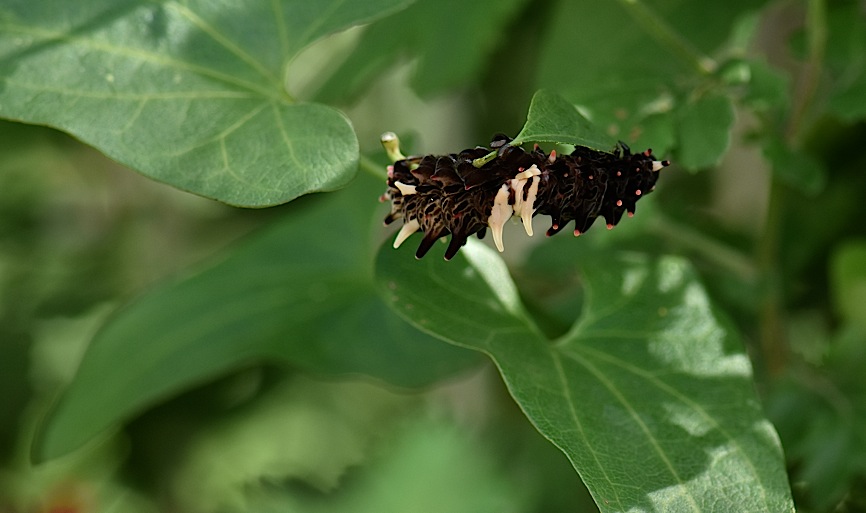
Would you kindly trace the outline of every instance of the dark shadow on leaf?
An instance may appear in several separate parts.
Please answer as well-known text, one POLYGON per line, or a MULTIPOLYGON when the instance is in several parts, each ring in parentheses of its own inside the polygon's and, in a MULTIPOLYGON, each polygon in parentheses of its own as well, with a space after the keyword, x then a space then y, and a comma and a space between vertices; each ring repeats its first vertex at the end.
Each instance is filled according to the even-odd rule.
POLYGON ((226 259, 189 276, 157 288, 117 313, 100 331, 86 353, 76 377, 48 416, 35 446, 39 460, 58 456, 76 448, 108 427, 118 424, 192 386, 218 377, 241 366, 262 362, 277 363, 323 375, 365 375, 402 387, 422 387, 476 364, 478 356, 435 341, 395 317, 374 293, 370 268, 370 221, 383 185, 364 176, 344 191, 329 195, 299 214, 289 216, 236 247, 226 259))

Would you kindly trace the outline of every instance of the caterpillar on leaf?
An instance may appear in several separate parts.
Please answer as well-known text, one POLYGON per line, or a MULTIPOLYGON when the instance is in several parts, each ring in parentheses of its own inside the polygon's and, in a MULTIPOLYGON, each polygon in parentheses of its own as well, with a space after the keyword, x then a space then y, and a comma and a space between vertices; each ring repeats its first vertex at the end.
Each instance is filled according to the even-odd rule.
POLYGON ((611 153, 578 146, 569 155, 558 155, 554 150, 547 154, 536 145, 531 151, 510 144, 513 139, 501 134, 494 136, 489 148, 479 147, 464 150, 457 154, 404 157, 400 152, 397 136, 389 132, 382 135, 381 141, 394 165, 388 167, 387 190, 380 199, 391 202, 391 210, 385 219, 386 226, 399 219, 404 222, 393 244, 395 249, 418 230, 424 235, 415 257, 421 259, 438 240, 451 234, 451 239, 445 252, 445 260, 451 260, 471 235, 484 238, 488 228, 500 253, 504 250, 503 231, 504 223, 513 217, 520 217, 527 234, 533 236, 532 217, 538 214, 549 215, 552 221, 547 236, 557 234, 571 221, 575 222, 574 235, 578 236, 589 230, 598 216, 603 217, 609 229, 618 223, 624 214, 634 215, 636 201, 654 189, 660 170, 669 165, 669 161, 657 160, 650 150, 635 154, 621 141, 611 153))

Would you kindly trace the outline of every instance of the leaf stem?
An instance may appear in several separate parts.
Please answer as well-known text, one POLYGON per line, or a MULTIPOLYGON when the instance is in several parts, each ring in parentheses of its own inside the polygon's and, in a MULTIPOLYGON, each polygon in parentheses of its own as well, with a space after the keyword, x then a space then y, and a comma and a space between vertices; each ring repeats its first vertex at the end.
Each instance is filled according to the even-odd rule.
POLYGON ((476 168, 480 168, 494 159, 498 156, 498 151, 492 151, 482 157, 472 160, 472 165, 476 168))
POLYGON ((656 215, 653 219, 648 221, 651 230, 662 236, 675 241, 685 247, 698 253, 708 260, 738 276, 742 280, 752 282, 758 277, 758 269, 750 258, 745 254, 717 240, 707 236, 694 229, 665 217, 656 215))
MULTIPOLYGON (((757 250, 758 268, 766 280, 765 293, 760 309, 760 349, 766 370, 770 376, 776 376, 784 370, 787 364, 788 347, 784 323, 784 282, 781 269, 782 265, 780 253, 781 231, 783 227, 786 187, 778 181, 774 172, 772 182, 766 220, 757 250)), ((820 80, 826 46, 827 33, 826 16, 826 0, 807 0, 806 25, 808 45, 808 59, 800 76, 798 89, 784 133, 787 144, 792 147, 799 146, 807 116, 812 105, 820 80)))
POLYGON ((359 162, 359 167, 373 176, 379 178, 383 180, 387 180, 387 172, 377 163, 370 158, 361 154, 359 162))
POLYGON ((619 0, 620 3, 643 29, 660 43, 669 49, 703 76, 712 75, 719 67, 715 60, 704 54, 670 26, 666 21, 640 0, 619 0))
POLYGON ((785 136, 790 144, 795 144, 799 138, 804 124, 804 120, 813 102, 820 80, 826 48, 827 32, 826 7, 826 0, 808 0, 806 16, 806 27, 808 46, 808 57, 799 78, 797 96, 792 107, 791 115, 788 121, 785 136))

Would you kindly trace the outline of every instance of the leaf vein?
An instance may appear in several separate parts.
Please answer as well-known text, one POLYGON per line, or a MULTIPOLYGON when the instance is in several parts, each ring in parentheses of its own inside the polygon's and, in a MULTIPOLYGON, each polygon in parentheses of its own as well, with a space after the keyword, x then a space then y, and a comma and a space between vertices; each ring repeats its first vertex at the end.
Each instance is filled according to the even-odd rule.
MULTIPOLYGON (((760 482, 756 464, 735 438, 708 413, 703 407, 660 379, 656 374, 650 373, 623 360, 607 353, 590 348, 585 345, 573 347, 575 351, 580 351, 611 364, 644 379, 652 385, 690 407, 725 438, 736 450, 742 457, 753 477, 754 482, 760 482)), ((769 501, 764 486, 759 486, 763 501, 767 506, 767 510, 770 510, 769 501)), ((578 355, 573 355, 576 359, 578 355)))
POLYGON ((222 82, 228 85, 248 90, 263 96, 282 101, 286 100, 276 92, 262 87, 257 84, 240 79, 232 75, 220 72, 208 67, 173 58, 160 54, 143 50, 102 43, 88 38, 73 36, 67 33, 52 31, 7 23, 2 23, 0 27, 3 30, 29 35, 47 40, 63 41, 71 45, 79 45, 86 48, 110 54, 157 64, 170 68, 190 72, 222 82))
POLYGON ((265 78, 279 85, 279 79, 272 74, 267 68, 256 59, 241 48, 200 17, 190 9, 177 3, 167 5, 174 8, 179 14, 188 20, 218 43, 244 62, 265 78))
MULTIPOLYGON (((574 399, 571 394, 567 376, 562 365, 560 354, 556 351, 550 351, 557 372, 557 376, 561 384, 561 393, 565 397, 569 410, 569 414, 580 436, 580 440, 588 440, 579 416, 574 406, 574 399)), ((612 485, 615 484, 608 474, 605 467, 599 459, 598 455, 592 446, 587 441, 586 445, 590 452, 597 467, 603 475, 605 480, 612 485)), ((614 499, 621 510, 626 510, 617 491, 617 487, 613 485, 614 499)))
POLYGON ((5 84, 33 91, 50 93, 87 98, 125 101, 194 99, 260 99, 261 97, 250 92, 209 90, 169 91, 120 92, 110 91, 92 91, 21 82, 16 80, 4 79, 5 84))
POLYGON ((271 4, 274 15, 280 41, 281 53, 284 61, 288 59, 289 53, 289 46, 288 31, 285 22, 283 11, 279 0, 271 0, 271 4))
POLYGON ((591 363, 580 355, 572 352, 563 354, 588 370, 616 399, 622 405, 639 428, 643 432, 653 449, 678 485, 678 490, 689 502, 693 511, 697 512, 701 511, 693 495, 689 489, 662 447, 661 447, 649 428, 632 405, 615 384, 610 381, 602 372, 591 363))
POLYGON ((302 45, 306 44, 313 34, 320 30, 325 21, 331 19, 332 15, 336 12, 345 4, 345 0, 335 0, 328 9, 321 13, 316 19, 315 23, 311 23, 299 40, 302 45))

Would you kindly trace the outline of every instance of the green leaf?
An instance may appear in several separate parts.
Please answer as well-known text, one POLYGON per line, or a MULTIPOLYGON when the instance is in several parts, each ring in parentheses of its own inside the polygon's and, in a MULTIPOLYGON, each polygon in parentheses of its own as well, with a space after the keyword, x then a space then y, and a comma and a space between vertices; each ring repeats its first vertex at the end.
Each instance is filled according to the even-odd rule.
POLYGON ((314 506, 335 495, 348 472, 364 464, 380 439, 393 439, 394 426, 383 426, 382 418, 402 418, 407 408, 417 397, 358 380, 320 381, 299 375, 275 384, 244 406, 243 415, 225 415, 209 419, 207 426, 185 444, 182 456, 169 456, 177 492, 175 507, 178 511, 263 512, 249 503, 281 483, 293 483, 287 488, 298 493, 297 483, 303 483, 298 499, 310 499, 309 507, 281 508, 282 512, 317 511, 314 506), (310 489, 323 493, 310 494, 310 489))
POLYGON ((835 114, 844 120, 851 122, 866 118, 866 69, 860 75, 831 96, 828 107, 829 111, 835 114))
POLYGON ((318 96, 319 101, 333 102, 358 94, 389 67, 403 59, 417 59, 413 71, 411 81, 413 89, 424 97, 466 85, 489 68, 488 57, 506 32, 506 25, 525 0, 477 0, 470 2, 459 0, 419 0, 404 11, 374 23, 365 31, 357 47, 329 79, 318 96))
POLYGON ((785 73, 775 68, 762 60, 752 60, 732 59, 724 64, 717 74, 727 86, 732 89, 744 87, 741 99, 743 104, 758 112, 763 112, 774 109, 781 110, 787 109, 791 106, 790 91, 790 77, 785 73))
POLYGON ((750 106, 757 111, 772 109, 789 109, 791 104, 790 91, 791 86, 789 75, 772 66, 765 62, 756 60, 749 63, 750 71, 749 88, 744 100, 750 106))
POLYGON ((236 205, 260 207, 284 203, 309 192, 331 190, 344 186, 357 171, 358 143, 350 123, 342 113, 324 105, 297 103, 285 93, 286 66, 303 47, 329 33, 382 16, 406 4, 408 0, 340 1, 273 0, 269 2, 243 2, 108 0, 79 3, 62 0, 47 0, 36 4, 23 0, 7 0, 0 7, 0 117, 55 127, 70 133, 122 163, 154 179, 191 192, 236 205))
POLYGON ((863 307, 866 302, 866 241, 860 241, 850 241, 839 248, 834 253, 830 268, 833 298, 836 310, 846 321, 851 322, 866 330, 866 311, 863 307))
POLYGON ((687 52, 672 42, 675 38, 706 56, 713 57, 725 42, 737 43, 748 31, 741 20, 762 3, 751 0, 737 0, 723 4, 677 0, 642 0, 640 8, 629 7, 639 2, 584 0, 580 2, 559 2, 552 14, 539 61, 539 87, 554 89, 581 108, 586 117, 609 134, 638 148, 652 147, 658 155, 665 155, 673 146, 665 136, 674 132, 675 114, 683 98, 699 88, 719 89, 721 84, 698 69, 693 60, 682 58, 687 52), (634 16, 642 9, 650 10, 670 27, 674 39, 665 39, 634 16))
POLYGON ((610 151, 616 146, 616 140, 599 131, 584 117, 579 113, 575 106, 557 94, 547 90, 540 90, 533 96, 525 125, 511 144, 517 145, 532 142, 546 142, 577 145, 584 146, 602 151, 610 151))
POLYGON ((822 161, 802 151, 798 151, 791 148, 778 138, 772 138, 767 141, 763 148, 763 155, 773 164, 773 174, 780 180, 810 196, 815 196, 824 190, 827 182, 827 171, 822 161))
POLYGON ((833 2, 827 6, 827 19, 826 66, 832 79, 832 85, 827 106, 828 110, 844 120, 852 122, 866 117, 866 25, 863 18, 862 7, 855 2, 833 2))
MULTIPOLYGON (((233 252, 227 259, 183 280, 159 287, 118 313, 94 338, 74 379, 46 421, 36 445, 37 459, 52 459, 73 450, 107 428, 116 425, 157 402, 251 362, 278 362, 323 374, 365 374, 402 386, 422 386, 476 362, 475 355, 434 342, 392 314, 377 296, 372 281, 369 218, 383 185, 367 178, 299 213, 294 212, 233 252)), ((382 230, 377 215, 375 231, 382 230)))
POLYGON ((568 456, 602 511, 777 512, 793 510, 781 449, 774 429, 764 417, 756 397, 749 360, 731 327, 719 318, 691 268, 681 259, 670 257, 653 261, 633 255, 599 261, 583 260, 582 269, 587 289, 587 304, 579 321, 566 335, 552 342, 543 337, 524 311, 516 289, 499 257, 483 244, 469 244, 453 262, 416 261, 409 250, 380 249, 376 277, 387 302, 414 325, 451 343, 485 352, 495 361, 512 396, 537 429, 568 456))
POLYGON ((698 170, 716 165, 720 162, 730 143, 730 133, 734 120, 734 108, 730 99, 726 96, 715 94, 709 94, 681 106, 679 110, 678 123, 678 132, 680 144, 679 155, 677 163, 690 170, 698 170))

